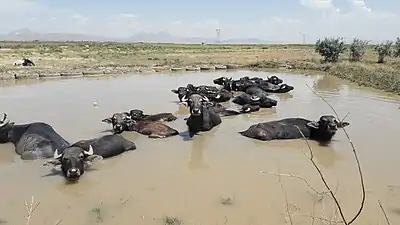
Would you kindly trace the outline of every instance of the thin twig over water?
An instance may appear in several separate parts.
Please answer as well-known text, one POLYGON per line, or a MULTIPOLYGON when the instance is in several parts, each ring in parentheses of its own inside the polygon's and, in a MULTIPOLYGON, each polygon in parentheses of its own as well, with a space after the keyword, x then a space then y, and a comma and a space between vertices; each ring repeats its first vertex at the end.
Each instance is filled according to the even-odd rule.
POLYGON ((380 201, 378 199, 378 203, 385 217, 385 218, 387 225, 390 225, 390 222, 386 213, 380 201))

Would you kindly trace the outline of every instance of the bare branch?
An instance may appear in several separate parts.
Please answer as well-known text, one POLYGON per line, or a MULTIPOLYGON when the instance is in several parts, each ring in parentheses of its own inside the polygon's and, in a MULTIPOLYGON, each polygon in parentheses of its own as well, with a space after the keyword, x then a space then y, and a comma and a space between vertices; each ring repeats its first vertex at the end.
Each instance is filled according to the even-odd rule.
POLYGON ((390 222, 386 213, 380 201, 378 199, 378 203, 385 217, 387 225, 390 225, 390 222))
POLYGON ((325 178, 320 169, 315 162, 313 158, 313 153, 310 145, 307 139, 304 135, 303 133, 297 125, 295 125, 295 126, 301 134, 303 138, 306 142, 310 153, 309 159, 312 164, 320 176, 321 179, 323 183, 328 190, 328 191, 335 202, 336 205, 339 210, 339 212, 343 221, 346 225, 348 225, 345 218, 339 202, 335 195, 326 181, 325 178))
POLYGON ((26 199, 25 201, 25 205, 27 213, 26 220, 26 225, 29 225, 30 224, 30 220, 34 211, 35 211, 40 204, 40 202, 36 202, 38 203, 34 204, 34 196, 31 197, 31 202, 29 205, 26 199))
MULTIPOLYGON (((357 166, 360 179, 361 189, 362 193, 362 197, 360 205, 358 212, 354 216, 349 222, 344 221, 346 225, 348 225, 352 223, 358 218, 361 213, 363 209, 365 204, 366 196, 365 184, 363 175, 360 162, 358 156, 355 146, 352 141, 349 135, 344 127, 342 127, 342 129, 346 137, 352 148, 352 150, 357 166)), ((332 110, 340 122, 341 121, 342 121, 336 110, 320 95, 313 90, 310 86, 306 84, 306 85, 310 90, 324 101, 332 110)), ((344 219, 344 216, 341 217, 344 219)), ((307 141, 308 147, 309 145, 307 141)))

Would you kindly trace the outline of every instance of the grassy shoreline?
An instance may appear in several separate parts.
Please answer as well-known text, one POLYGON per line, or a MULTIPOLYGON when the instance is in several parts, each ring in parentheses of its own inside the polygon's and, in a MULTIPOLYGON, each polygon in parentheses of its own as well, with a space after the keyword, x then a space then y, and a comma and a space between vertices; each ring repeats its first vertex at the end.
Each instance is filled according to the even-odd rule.
POLYGON ((69 76, 79 76, 105 74, 141 73, 173 71, 185 71, 186 67, 198 69, 203 66, 205 71, 207 66, 222 65, 229 65, 236 66, 240 69, 267 68, 302 71, 318 71, 334 75, 343 79, 349 80, 360 85, 371 87, 390 92, 400 94, 400 60, 395 58, 388 58, 385 64, 377 64, 377 56, 372 47, 368 48, 363 62, 355 63, 348 61, 348 51, 342 55, 339 62, 334 64, 321 64, 321 57, 314 50, 314 45, 196 45, 172 44, 116 43, 72 42, 66 43, 0 42, 0 80, 11 79, 24 79, 46 77, 69 76), (14 61, 25 57, 36 62, 36 67, 17 67, 12 65, 14 61))

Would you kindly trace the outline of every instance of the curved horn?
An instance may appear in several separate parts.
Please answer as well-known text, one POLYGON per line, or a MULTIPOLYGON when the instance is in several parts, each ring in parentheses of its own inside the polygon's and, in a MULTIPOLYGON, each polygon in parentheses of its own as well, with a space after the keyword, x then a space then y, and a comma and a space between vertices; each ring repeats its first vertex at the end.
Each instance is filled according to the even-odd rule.
POLYGON ((4 120, 5 122, 7 118, 7 114, 5 113, 3 113, 3 118, 0 122, 0 123, 4 123, 4 120))
POLYGON ((62 156, 63 155, 58 153, 58 149, 56 149, 53 156, 55 159, 58 159, 62 157, 62 156))
POLYGON ((251 95, 251 100, 256 101, 260 100, 260 97, 253 95, 252 97, 251 95))
POLYGON ((216 94, 218 95, 214 98, 218 99, 222 96, 220 94, 216 94))
POLYGON ((189 99, 185 96, 184 95, 181 99, 182 102, 187 102, 188 100, 189 99))
POLYGON ((209 99, 205 96, 203 96, 203 100, 209 102, 209 99))
POLYGON ((84 151, 84 154, 89 156, 94 154, 93 148, 92 145, 89 145, 89 150, 88 151, 84 151))

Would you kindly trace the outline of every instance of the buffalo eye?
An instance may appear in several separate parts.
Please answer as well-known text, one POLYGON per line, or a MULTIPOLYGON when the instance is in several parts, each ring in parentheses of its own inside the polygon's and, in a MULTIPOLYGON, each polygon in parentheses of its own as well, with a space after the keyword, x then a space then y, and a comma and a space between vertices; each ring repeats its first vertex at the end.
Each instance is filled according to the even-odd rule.
POLYGON ((84 154, 82 153, 79 154, 79 159, 83 159, 84 158, 84 154))

